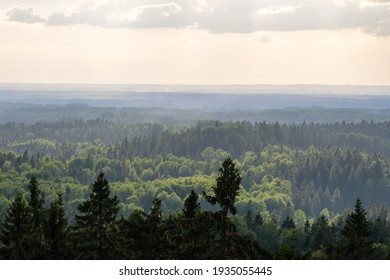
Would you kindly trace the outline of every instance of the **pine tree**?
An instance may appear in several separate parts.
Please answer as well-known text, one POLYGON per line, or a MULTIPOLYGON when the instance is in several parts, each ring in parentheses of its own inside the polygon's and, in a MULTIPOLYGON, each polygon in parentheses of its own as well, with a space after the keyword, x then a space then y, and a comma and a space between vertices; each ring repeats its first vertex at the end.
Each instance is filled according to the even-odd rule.
POLYGON ((237 234, 236 227, 227 216, 228 213, 235 215, 237 211, 234 204, 236 199, 241 181, 241 176, 239 171, 230 157, 224 160, 220 169, 220 174, 216 180, 216 187, 212 187, 214 194, 212 196, 205 193, 203 195, 207 201, 214 205, 218 203, 222 210, 217 213, 209 213, 203 222, 208 224, 207 232, 209 237, 208 242, 208 249, 205 253, 205 258, 212 259, 221 259, 256 258, 266 253, 256 242, 245 236, 241 236, 237 234))
POLYGON ((119 208, 119 201, 118 196, 110 197, 110 191, 109 184, 103 173, 100 173, 92 186, 92 191, 89 199, 78 206, 79 214, 76 214, 76 224, 75 231, 78 254, 76 257, 86 259, 113 259, 115 247, 115 236, 114 232, 116 219, 119 208))
POLYGON ((341 230, 340 257, 344 259, 370 259, 373 251, 372 244, 369 240, 371 233, 369 229, 369 224, 365 210, 362 207, 360 199, 358 198, 355 204, 355 210, 347 216, 344 227, 341 230))
POLYGON ((31 259, 31 247, 32 221, 32 212, 22 194, 18 193, 8 208, 7 211, 4 222, 1 223, 0 232, 0 244, 2 244, 0 251, 0 255, 2 255, 4 259, 13 259, 18 260, 27 259, 31 259))
POLYGON ((214 194, 213 196, 207 195, 205 192, 204 195, 205 199, 210 203, 214 205, 218 203, 222 209, 222 214, 225 218, 230 210, 231 214, 235 215, 237 211, 235 205, 235 201, 238 194, 239 187, 241 182, 241 176, 239 171, 235 164, 229 156, 222 164, 222 167, 219 168, 220 174, 218 178, 216 179, 217 183, 216 187, 212 187, 214 194))

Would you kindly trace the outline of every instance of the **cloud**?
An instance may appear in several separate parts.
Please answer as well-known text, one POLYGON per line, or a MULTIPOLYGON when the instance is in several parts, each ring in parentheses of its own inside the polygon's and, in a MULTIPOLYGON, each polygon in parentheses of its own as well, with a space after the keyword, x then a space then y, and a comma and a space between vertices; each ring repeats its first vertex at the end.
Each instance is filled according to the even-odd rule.
POLYGON ((7 20, 10 21, 24 23, 28 24, 41 23, 45 22, 45 19, 34 13, 34 9, 32 8, 20 7, 17 7, 9 9, 6 12, 7 20))
POLYGON ((55 13, 49 16, 46 23, 48 25, 61 25, 82 24, 105 27, 116 28, 153 28, 170 27, 174 28, 181 27, 185 24, 190 25, 190 21, 186 20, 184 15, 179 15, 183 12, 183 8, 175 2, 168 3, 159 1, 115 1, 98 3, 92 2, 83 2, 75 11, 68 15, 61 13, 55 13), (140 5, 144 2, 149 2, 149 5, 140 5))
POLYGON ((272 42, 272 38, 268 36, 260 36, 262 37, 257 37, 253 39, 254 42, 261 43, 270 43, 272 42))
POLYGON ((207 1, 205 0, 190 0, 189 3, 191 9, 196 12, 206 12, 210 10, 210 7, 207 1))
POLYGON ((270 6, 262 8, 258 10, 257 9, 257 14, 261 16, 265 16, 270 15, 270 16, 274 15, 285 14, 294 14, 297 7, 293 6, 270 6))
POLYGON ((134 28, 145 28, 168 27, 178 27, 183 26, 185 21, 180 18, 180 15, 184 9, 176 3, 164 3, 162 4, 148 5, 137 7, 131 10, 126 14, 122 14, 110 15, 106 17, 108 21, 107 24, 111 26, 134 28))
POLYGON ((150 5, 144 6, 136 8, 135 10, 137 15, 136 20, 141 20, 145 21, 150 20, 156 20, 163 19, 169 17, 174 14, 180 13, 183 9, 183 8, 175 3, 166 3, 168 4, 150 5))
POLYGON ((214 33, 225 33, 230 32, 249 33, 259 31, 289 31, 312 30, 330 30, 353 29, 360 29, 366 32, 382 36, 386 36, 390 35, 390 28, 389 24, 390 12, 390 5, 385 7, 381 6, 362 6, 360 0, 335 1, 331 0, 315 1, 300 0, 294 1, 292 6, 290 1, 277 0, 273 1, 243 1, 233 0, 231 1, 226 1, 223 6, 218 6, 213 12, 210 17, 206 18, 200 22, 200 28, 206 29, 214 33))
POLYGON ((79 24, 115 28, 181 28, 188 27, 206 30, 212 33, 250 33, 258 31, 281 31, 324 30, 360 29, 366 32, 380 36, 390 36, 390 0, 323 0, 319 1, 307 0, 298 0, 294 1, 284 0, 231 0, 227 1, 219 0, 109 0, 101 1, 95 0, 93 1, 84 1, 70 13, 58 11, 50 15, 45 19, 37 15, 32 8, 15 8, 8 10, 8 20, 29 23, 44 23, 49 26, 58 25, 74 25, 79 24))

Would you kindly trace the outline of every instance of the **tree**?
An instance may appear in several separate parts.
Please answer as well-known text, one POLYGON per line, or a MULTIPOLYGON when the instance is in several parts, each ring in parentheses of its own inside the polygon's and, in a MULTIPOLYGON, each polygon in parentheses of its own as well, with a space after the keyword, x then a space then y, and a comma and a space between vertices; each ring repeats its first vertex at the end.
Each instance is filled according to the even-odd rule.
POLYGON ((18 193, 8 208, 7 211, 4 222, 1 223, 0 240, 1 245, 0 254, 6 259, 13 259, 17 260, 26 259, 31 259, 31 252, 32 216, 31 210, 21 193, 18 193))
POLYGON ((158 198, 154 198, 152 205, 148 213, 137 209, 127 218, 123 218, 119 221, 121 244, 120 255, 125 259, 141 259, 145 260, 156 259, 164 259, 167 253, 166 242, 164 235, 164 229, 163 227, 164 223, 161 205, 162 201, 158 198))
POLYGON ((67 255, 66 253, 67 249, 68 224, 68 220, 66 217, 62 195, 61 193, 58 193, 57 198, 51 202, 47 215, 47 219, 45 222, 45 240, 48 247, 48 253, 52 259, 65 259, 67 255))
POLYGON ((329 239, 331 232, 331 230, 328 224, 328 220, 325 215, 321 215, 313 224, 310 229, 309 225, 310 231, 309 230, 308 233, 307 237, 308 245, 311 249, 315 251, 321 249, 329 239))
POLYGON ((92 186, 92 191, 88 200, 79 205, 78 209, 80 214, 76 214, 76 226, 77 244, 79 248, 79 256, 76 257, 91 259, 109 259, 113 257, 115 246, 115 236, 113 232, 115 228, 116 217, 119 210, 119 201, 118 196, 110 197, 110 191, 109 184, 103 173, 100 173, 92 186))
POLYGON ((30 180, 28 187, 30 193, 30 197, 29 204, 32 210, 33 218, 34 229, 35 231, 41 228, 42 216, 42 212, 44 201, 42 192, 39 188, 39 184, 35 176, 33 176, 30 180))
MULTIPOLYGON (((145 222, 147 238, 144 241, 143 259, 154 259, 163 258, 166 251, 166 247, 165 242, 163 235, 164 235, 163 220, 163 215, 161 207, 162 201, 158 198, 154 198, 153 202, 149 212, 146 216, 145 222)), ((140 239, 138 242, 142 242, 140 239)))
POLYGON ((288 229, 295 229, 296 226, 293 219, 288 216, 287 216, 285 220, 283 222, 281 226, 281 230, 288 229))
POLYGON ((198 201, 198 194, 195 193, 194 190, 192 190, 189 196, 185 199, 184 204, 183 213, 186 218, 193 218, 197 215, 196 214, 200 213, 200 208, 201 210, 200 204, 198 201))
POLYGON ((222 164, 222 167, 219 168, 220 174, 217 179, 216 178, 217 183, 216 187, 212 187, 214 194, 213 196, 208 195, 204 192, 204 196, 206 200, 214 206, 217 202, 222 209, 223 218, 224 216, 225 218, 230 210, 231 214, 235 215, 237 211, 234 205, 238 192, 241 181, 241 176, 239 171, 235 164, 230 157, 227 157, 222 164))
POLYGON ((43 207, 44 201, 43 194, 39 187, 39 183, 34 175, 30 180, 28 187, 30 194, 30 198, 28 202, 30 208, 32 213, 32 236, 30 242, 30 253, 33 259, 41 259, 46 258, 45 250, 44 248, 43 220, 44 212, 43 207))
POLYGON ((369 240, 371 233, 369 229, 369 223, 367 219, 367 215, 365 211, 362 207, 360 199, 358 198, 355 204, 355 210, 347 216, 344 226, 341 231, 341 242, 340 247, 341 251, 340 254, 341 258, 346 259, 370 259, 373 249, 372 244, 369 240))

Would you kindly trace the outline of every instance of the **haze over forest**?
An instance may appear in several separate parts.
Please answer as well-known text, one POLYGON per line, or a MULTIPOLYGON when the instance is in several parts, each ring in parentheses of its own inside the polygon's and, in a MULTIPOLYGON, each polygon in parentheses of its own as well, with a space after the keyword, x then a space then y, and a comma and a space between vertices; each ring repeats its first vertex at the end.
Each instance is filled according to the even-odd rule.
POLYGON ((189 109, 227 109, 231 110, 248 109, 277 109, 289 107, 321 107, 344 108, 360 108, 383 109, 389 107, 390 101, 388 94, 390 90, 390 86, 315 85, 187 85, 88 85, 66 84, 0 84, 0 102, 24 102, 36 104, 58 104, 81 103, 101 107, 151 107, 189 109))

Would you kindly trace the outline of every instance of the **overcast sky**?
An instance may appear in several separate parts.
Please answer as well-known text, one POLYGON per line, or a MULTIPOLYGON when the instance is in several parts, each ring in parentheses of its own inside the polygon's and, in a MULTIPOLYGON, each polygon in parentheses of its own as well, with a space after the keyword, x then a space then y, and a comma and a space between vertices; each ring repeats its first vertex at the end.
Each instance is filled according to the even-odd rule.
POLYGON ((69 83, 216 84, 339 84, 390 85, 390 0, 225 0, 53 0, 0 0, 0 82, 69 83))

